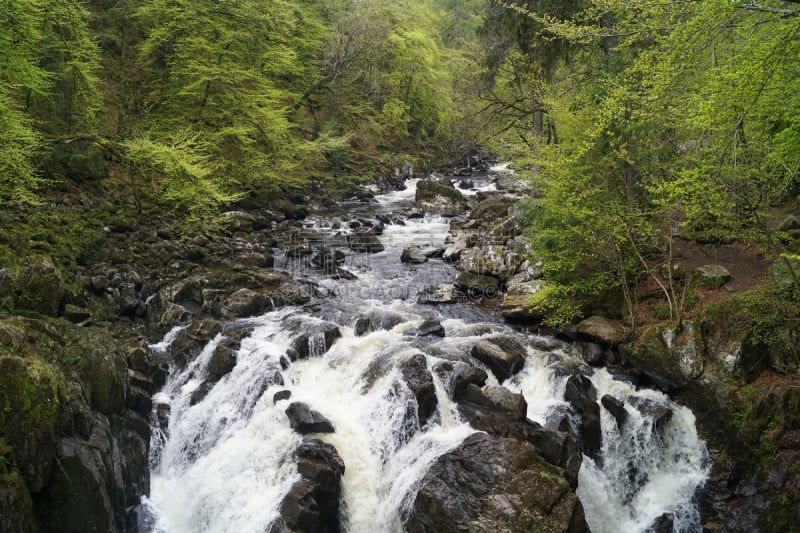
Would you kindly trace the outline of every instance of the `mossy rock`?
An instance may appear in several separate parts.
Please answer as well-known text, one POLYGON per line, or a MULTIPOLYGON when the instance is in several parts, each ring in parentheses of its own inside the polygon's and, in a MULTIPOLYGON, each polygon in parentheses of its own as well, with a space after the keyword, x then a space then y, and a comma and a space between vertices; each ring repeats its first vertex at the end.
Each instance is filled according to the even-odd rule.
POLYGON ((38 313, 48 316, 58 316, 68 295, 68 291, 62 275, 53 260, 47 256, 30 256, 14 269, 5 269, 0 277, 0 292, 6 295, 10 295, 10 300, 7 304, 13 309, 38 313))
POLYGON ((646 328, 634 344, 624 344, 620 346, 621 353, 627 362, 655 383, 661 390, 668 391, 682 388, 702 373, 704 360, 701 340, 693 325, 686 325, 682 331, 678 332, 668 325, 656 324, 646 328))
POLYGON ((38 356, 19 357, 13 356, 0 356, 0 427, 10 448, 14 462, 21 465, 23 475, 30 490, 34 492, 41 489, 49 477, 52 462, 56 430, 59 420, 60 409, 65 400, 65 387, 63 377, 56 369, 38 356))
POLYGON ((24 533, 35 531, 33 515, 33 505, 29 491, 21 474, 17 471, 13 470, 0 459, 0 531, 7 533, 24 533))

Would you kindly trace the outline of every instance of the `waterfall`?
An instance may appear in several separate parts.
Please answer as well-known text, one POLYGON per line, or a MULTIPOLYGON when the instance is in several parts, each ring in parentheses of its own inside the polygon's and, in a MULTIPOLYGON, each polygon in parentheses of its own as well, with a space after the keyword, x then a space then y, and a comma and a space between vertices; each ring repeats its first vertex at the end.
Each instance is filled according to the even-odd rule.
MULTIPOLYGON (((442 246, 449 230, 448 219, 430 215, 387 226, 381 240, 387 249, 379 254, 348 254, 344 266, 357 274, 356 280, 334 280, 318 272, 303 272, 332 294, 309 308, 274 308, 262 316, 243 320, 253 329, 237 349, 234 369, 211 384, 208 379, 215 349, 224 339, 224 333, 211 340, 183 370, 173 372, 163 390, 154 397, 153 439, 151 445, 151 495, 142 502, 147 516, 142 529, 159 533, 218 532, 265 532, 278 516, 280 503, 300 476, 292 454, 304 438, 290 428, 285 410, 293 402, 302 402, 328 419, 336 431, 314 436, 334 445, 345 465, 342 487, 343 530, 351 532, 402 532, 401 516, 409 509, 421 481, 432 464, 476 431, 460 417, 448 387, 433 369, 445 360, 459 360, 475 343, 501 331, 529 346, 524 370, 503 384, 526 397, 529 418, 546 426, 565 409, 564 392, 567 375, 556 370, 553 360, 570 360, 569 346, 543 339, 538 345, 552 344, 546 351, 530 347, 526 335, 466 302, 433 308, 414 305, 416 295, 425 287, 453 280, 454 267, 440 261, 417 266, 400 265, 402 247, 412 243, 423 247, 442 246), (433 380, 437 410, 425 423, 419 419, 417 399, 402 374, 403 365, 420 357, 433 380), (418 337, 414 332, 424 321, 437 317, 446 332, 446 337, 418 337), (286 364, 286 354, 303 332, 307 335, 309 357, 286 364), (335 321, 342 335, 331 345, 322 332, 301 325, 335 321), (380 325, 357 337, 352 325, 356 316, 379 318, 380 325), (273 400, 279 390, 290 399, 273 400)), ((628 417, 622 426, 603 408, 601 461, 584 457, 578 490, 590 527, 596 532, 643 532, 660 514, 670 514, 676 531, 695 531, 700 523, 691 495, 707 474, 706 448, 696 435, 692 413, 653 391, 638 391, 599 369, 590 377, 600 397, 607 393, 624 402, 628 417), (672 414, 656 427, 643 402, 667 408, 672 414)), ((412 179, 407 190, 378 197, 378 209, 386 212, 411 205, 415 183, 412 179)), ((179 331, 174 330, 152 349, 166 350, 179 331)), ((488 383, 498 384, 490 372, 488 383)))

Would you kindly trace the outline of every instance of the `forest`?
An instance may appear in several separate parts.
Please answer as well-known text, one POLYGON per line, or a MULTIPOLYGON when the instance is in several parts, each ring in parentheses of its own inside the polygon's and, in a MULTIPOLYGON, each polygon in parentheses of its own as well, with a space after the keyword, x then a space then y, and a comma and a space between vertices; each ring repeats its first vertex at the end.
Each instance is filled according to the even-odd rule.
MULTIPOLYGON (((484 149, 511 160, 536 183, 539 194, 528 203, 524 217, 553 283, 536 298, 556 325, 580 314, 573 299, 630 287, 635 279, 655 274, 647 259, 656 247, 663 254, 678 231, 721 241, 743 238, 781 262, 791 299, 798 298, 797 247, 793 237, 768 224, 768 208, 795 199, 800 189, 798 3, 777 1, 649 2, 593 1, 505 3, 463 0, 394 2, 232 0, 228 1, 122 1, 8 0, 0 9, 0 136, 0 195, 7 206, 43 204, 47 192, 81 184, 126 191, 140 211, 142 202, 180 213, 185 222, 209 224, 223 208, 242 198, 318 180, 326 187, 363 180, 399 161, 410 160, 423 166, 484 149)), ((682 299, 675 287, 660 284, 670 319, 680 319, 682 299)))
POLYGON ((795 531, 800 514, 800 0, 0 0, 0 530, 5 531, 595 531, 795 531))

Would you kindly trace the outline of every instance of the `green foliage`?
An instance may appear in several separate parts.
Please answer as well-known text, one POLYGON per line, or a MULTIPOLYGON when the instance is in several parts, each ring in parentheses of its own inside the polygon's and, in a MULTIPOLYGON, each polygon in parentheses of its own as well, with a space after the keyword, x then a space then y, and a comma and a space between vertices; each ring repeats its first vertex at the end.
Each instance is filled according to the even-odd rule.
POLYGON ((208 146, 195 135, 186 134, 174 137, 169 143, 163 143, 143 138, 134 139, 125 143, 130 158, 137 167, 137 171, 149 176, 151 184, 160 195, 177 209, 185 214, 186 222, 207 222, 212 219, 221 205, 239 198, 237 194, 226 190, 224 179, 218 174, 219 166, 215 163, 208 146))

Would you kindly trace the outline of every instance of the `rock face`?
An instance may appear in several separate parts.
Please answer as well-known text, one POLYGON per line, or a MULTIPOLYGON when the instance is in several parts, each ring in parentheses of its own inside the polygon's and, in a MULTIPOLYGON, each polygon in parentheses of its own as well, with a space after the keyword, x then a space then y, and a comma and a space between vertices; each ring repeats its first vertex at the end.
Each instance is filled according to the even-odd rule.
POLYGON ((470 353, 470 355, 488 366, 500 382, 504 381, 521 370, 525 362, 526 352, 524 348, 516 342, 507 337, 498 336, 485 341, 481 341, 474 345, 470 353))
POLYGON ((703 372, 704 362, 702 341, 691 324, 687 324, 677 336, 672 328, 662 325, 654 325, 647 328, 641 335, 636 346, 624 345, 620 347, 620 351, 626 362, 641 372, 659 388, 664 391, 674 390, 684 387, 692 380, 697 378, 703 372))
POLYGON ((141 339, 123 328, 76 327, 68 322, 46 318, 32 319, 0 319, 0 404, 6 406, 0 413, 3 455, 6 460, 0 468, 0 507, 4 531, 44 530, 49 531, 80 532, 90 529, 101 531, 129 531, 135 523, 134 509, 149 486, 148 462, 150 394, 165 375, 141 339), (69 377, 54 361, 59 361, 71 368, 69 377))
POLYGON ((538 531, 575 533, 587 531, 581 503, 553 467, 542 461, 530 443, 476 432, 454 450, 441 456, 431 467, 423 480, 410 508, 402 518, 406 531, 434 531, 443 533, 463 531, 538 531))
POLYGON ((427 367, 425 357, 421 354, 417 354, 405 362, 400 367, 403 378, 405 382, 415 397, 417 404, 417 416, 420 427, 424 427, 435 414, 438 405, 433 378, 427 367))
POLYGON ((341 478, 345 470, 345 465, 336 450, 331 444, 315 439, 307 439, 302 442, 295 451, 298 472, 303 479, 294 484, 282 502, 280 509, 281 518, 269 528, 269 532, 274 533, 289 531, 301 531, 319 533, 337 533, 342 531, 340 502, 341 496, 341 478))
POLYGON ((599 407, 597 403, 597 393, 591 381, 584 375, 574 375, 568 379, 564 395, 564 399, 569 402, 577 414, 579 421, 576 437, 580 443, 582 451, 590 457, 598 459, 602 445, 602 433, 599 407))
POLYGON ((292 402, 285 411, 289 420, 290 426, 297 432, 301 434, 318 433, 333 433, 335 430, 331 422, 323 415, 317 411, 310 408, 307 404, 300 402, 292 402))

